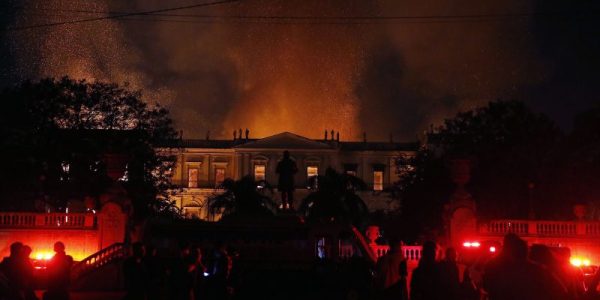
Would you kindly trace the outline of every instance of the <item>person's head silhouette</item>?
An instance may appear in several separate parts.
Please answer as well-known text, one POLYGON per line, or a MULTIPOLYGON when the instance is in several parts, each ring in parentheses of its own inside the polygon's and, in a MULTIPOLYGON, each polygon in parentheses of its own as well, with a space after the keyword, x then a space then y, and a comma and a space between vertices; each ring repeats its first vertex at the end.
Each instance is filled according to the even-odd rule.
POLYGON ((61 241, 57 241, 54 245, 54 251, 57 253, 61 253, 65 252, 65 245, 61 241))
POLYGON ((423 264, 434 263, 436 259, 437 246, 435 242, 431 241, 427 241, 423 244, 422 249, 422 255, 420 260, 419 263, 421 265, 423 264))
POLYGON ((289 151, 285 150, 283 153, 283 155, 284 159, 288 159, 290 158, 290 154, 289 151))
POLYGON ((140 258, 144 256, 145 254, 145 249, 144 245, 140 242, 137 242, 132 245, 132 253, 134 257, 140 258))
POLYGON ((521 262, 527 260, 527 251, 528 251, 526 242, 516 235, 511 233, 512 234, 507 234, 504 238, 503 246, 502 255, 505 259, 516 262, 521 262))
POLYGON ((29 259, 30 256, 32 252, 32 248, 31 247, 27 245, 23 245, 21 252, 22 257, 28 259, 29 259))
POLYGON ((452 262, 456 262, 457 257, 457 253, 455 249, 451 247, 450 247, 446 249, 445 255, 445 259, 448 261, 452 262))
POLYGON ((20 242, 15 242, 10 245, 10 255, 11 257, 15 257, 19 255, 23 247, 23 244, 20 242))

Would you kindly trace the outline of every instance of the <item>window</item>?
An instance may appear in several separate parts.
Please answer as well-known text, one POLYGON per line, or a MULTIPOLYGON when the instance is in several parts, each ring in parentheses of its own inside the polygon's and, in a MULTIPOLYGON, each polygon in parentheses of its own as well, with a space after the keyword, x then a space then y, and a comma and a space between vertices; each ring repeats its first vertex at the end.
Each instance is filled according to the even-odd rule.
POLYGON ((188 188, 197 188, 198 186, 198 179, 199 169, 197 168, 189 168, 188 171, 188 188))
POLYGON ((318 167, 316 166, 308 166, 307 169, 307 188, 310 189, 314 189, 318 188, 318 167))
POLYGON ((216 168, 215 171, 215 186, 218 186, 222 184, 225 179, 225 168, 216 168))
POLYGON ((69 163, 65 161, 61 162, 61 171, 60 180, 63 181, 67 181, 71 178, 69 178, 70 174, 70 163, 69 163))
POLYGON ((307 178, 312 178, 310 177, 318 176, 318 167, 316 166, 308 166, 307 169, 307 178))
POLYGON ((254 175, 255 181, 261 181, 266 179, 266 166, 263 164, 255 164, 254 167, 254 175))
POLYGON ((382 191, 383 189, 383 179, 384 175, 383 171, 374 171, 373 176, 373 190, 378 191, 382 191))

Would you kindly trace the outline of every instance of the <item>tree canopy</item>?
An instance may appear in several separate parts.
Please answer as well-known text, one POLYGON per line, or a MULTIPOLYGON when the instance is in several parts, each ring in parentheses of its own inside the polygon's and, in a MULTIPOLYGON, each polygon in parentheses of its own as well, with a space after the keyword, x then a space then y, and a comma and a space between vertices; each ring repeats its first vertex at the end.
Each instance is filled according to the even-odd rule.
POLYGON ((230 220, 261 217, 272 217, 276 208, 275 203, 266 195, 258 190, 259 185, 263 188, 270 188, 264 181, 260 182, 256 182, 251 176, 243 176, 240 180, 226 179, 219 187, 224 192, 217 192, 208 199, 209 207, 211 213, 216 214, 221 213, 223 221, 230 220))
MULTIPOLYGON (((469 190, 478 204, 478 215, 485 217, 527 217, 529 213, 529 201, 537 201, 544 197, 546 201, 551 201, 549 190, 553 188, 560 165, 558 149, 563 136, 553 121, 543 115, 532 112, 522 101, 494 101, 484 107, 461 113, 452 119, 448 119, 435 135, 432 146, 440 148, 446 161, 455 158, 469 158, 472 162, 469 190)), ((540 216, 551 212, 546 210, 538 203, 534 203, 534 211, 540 216)))
POLYGON ((40 200, 56 208, 65 206, 70 199, 81 199, 85 197, 96 197, 110 185, 105 172, 104 155, 115 152, 127 157, 127 178, 122 183, 132 199, 137 214, 145 214, 169 208, 166 202, 155 200, 169 188, 168 173, 174 162, 175 158, 155 152, 155 148, 177 137, 167 110, 159 105, 151 105, 143 100, 141 92, 129 90, 127 84, 123 87, 113 83, 91 82, 65 77, 61 79, 46 78, 36 82, 27 81, 6 89, 0 93, 3 108, 0 112, 0 150, 6 159, 0 171, 0 195, 3 207, 10 209, 34 209, 36 201, 40 200))
POLYGON ((427 144, 415 157, 398 160, 397 167, 402 179, 397 183, 402 201, 401 220, 411 240, 417 238, 416 233, 432 234, 434 232, 443 233, 444 212, 454 188, 450 173, 450 164, 453 159, 469 159, 471 163, 471 177, 466 189, 471 193, 476 204, 478 218, 525 218, 529 216, 531 205, 537 217, 545 217, 554 218, 565 210, 560 208, 567 206, 561 193, 556 192, 563 164, 561 159, 563 136, 561 132, 550 119, 529 109, 522 101, 494 101, 483 107, 457 114, 454 118, 447 119, 436 131, 429 134, 427 144), (406 165, 411 165, 410 169, 406 170, 406 165))
POLYGON ((361 226, 366 219, 368 212, 368 208, 361 198, 354 191, 363 189, 367 186, 363 181, 356 177, 348 174, 338 173, 333 168, 328 168, 324 175, 315 176, 311 178, 310 185, 315 189, 303 201, 300 208, 300 213, 310 220, 347 222, 356 226, 361 226))

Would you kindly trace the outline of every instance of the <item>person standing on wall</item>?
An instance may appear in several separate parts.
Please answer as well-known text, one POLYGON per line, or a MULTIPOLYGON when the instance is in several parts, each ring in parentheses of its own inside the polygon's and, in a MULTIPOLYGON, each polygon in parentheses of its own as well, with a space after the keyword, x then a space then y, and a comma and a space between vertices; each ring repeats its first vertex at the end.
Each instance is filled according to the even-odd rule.
POLYGON ((279 173, 278 189, 281 193, 282 209, 293 209, 294 178, 294 177, 298 170, 296 163, 290 158, 290 154, 287 150, 283 152, 283 158, 277 165, 276 171, 278 175, 279 173))

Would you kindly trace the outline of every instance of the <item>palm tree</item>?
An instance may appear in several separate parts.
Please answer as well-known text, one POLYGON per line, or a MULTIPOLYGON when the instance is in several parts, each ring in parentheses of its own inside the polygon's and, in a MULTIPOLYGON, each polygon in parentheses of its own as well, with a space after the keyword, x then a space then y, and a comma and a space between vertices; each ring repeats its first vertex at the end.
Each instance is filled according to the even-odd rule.
POLYGON ((208 198, 209 208, 211 213, 222 213, 224 219, 255 217, 269 217, 274 215, 275 203, 267 196, 259 190, 268 190, 272 188, 264 181, 255 182, 253 178, 249 176, 245 176, 239 180, 227 179, 219 186, 225 192, 215 194, 208 198))
POLYGON ((303 201, 300 208, 300 213, 308 219, 324 221, 337 221, 346 222, 358 226, 362 225, 368 213, 368 209, 365 203, 356 193, 357 190, 361 190, 366 188, 366 184, 360 179, 352 175, 339 173, 329 167, 323 175, 316 176, 310 179, 310 186, 314 187, 315 191, 308 195, 303 201))

